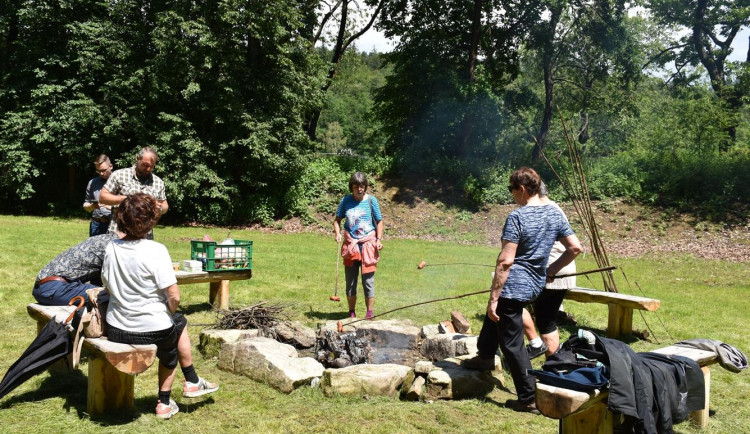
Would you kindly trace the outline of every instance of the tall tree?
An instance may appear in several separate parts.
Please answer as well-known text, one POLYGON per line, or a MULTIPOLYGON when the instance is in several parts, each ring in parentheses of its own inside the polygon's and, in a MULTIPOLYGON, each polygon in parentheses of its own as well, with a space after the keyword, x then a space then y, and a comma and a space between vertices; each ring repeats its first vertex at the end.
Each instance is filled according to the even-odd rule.
MULTIPOLYGON (((665 25, 675 27, 684 34, 673 43, 668 45, 659 54, 657 61, 664 64, 673 60, 678 67, 677 74, 684 65, 703 65, 715 94, 725 102, 729 109, 736 112, 743 104, 743 89, 747 87, 747 83, 736 83, 729 65, 728 57, 732 52, 732 43, 742 27, 750 25, 750 0, 646 0, 645 3, 657 21, 665 25)), ((736 123, 726 128, 732 143, 736 140, 736 123)), ((737 66, 747 68, 750 60, 750 47, 746 59, 737 66)), ((723 142, 719 146, 721 151, 726 151, 731 143, 723 142)))
POLYGON ((379 25, 387 36, 397 36, 400 41, 393 52, 385 57, 394 70, 377 96, 377 106, 389 139, 388 150, 397 156, 402 168, 435 173, 468 170, 465 174, 482 169, 497 157, 495 149, 497 135, 503 124, 498 97, 517 72, 519 45, 532 23, 539 18, 541 11, 538 1, 468 0, 398 0, 387 3, 379 25), (460 164, 445 164, 447 159, 460 164))
MULTIPOLYGON (((323 15, 311 41, 313 47, 320 41, 324 30, 330 22, 338 20, 337 30, 335 31, 334 41, 327 76, 321 89, 323 95, 327 92, 334 80, 344 54, 349 47, 372 27, 387 0, 370 0, 364 2, 365 8, 354 10, 350 15, 350 7, 358 3, 354 0, 339 0, 331 4, 321 2, 329 7, 323 15), (363 16, 367 17, 365 23, 360 25, 357 18, 363 16)), ((307 133, 312 140, 316 140, 316 134, 321 113, 322 106, 317 106, 313 110, 306 125, 307 133)))

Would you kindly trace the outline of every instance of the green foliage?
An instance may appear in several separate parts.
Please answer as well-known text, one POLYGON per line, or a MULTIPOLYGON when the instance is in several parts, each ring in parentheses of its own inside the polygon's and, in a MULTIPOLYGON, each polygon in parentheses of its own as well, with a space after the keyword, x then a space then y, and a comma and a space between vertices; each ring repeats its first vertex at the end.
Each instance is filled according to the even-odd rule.
POLYGON ((11 19, 0 19, 0 59, 0 139, 0 167, 16 169, 0 176, 0 196, 6 209, 28 208, 32 212, 41 212, 47 203, 56 203, 58 208, 79 207, 86 181, 92 176, 91 161, 98 153, 106 153, 121 167, 132 164, 140 146, 155 145, 162 156, 156 172, 166 180, 171 212, 165 218, 220 222, 269 221, 288 212, 283 197, 304 165, 304 157, 313 147, 301 129, 303 114, 319 102, 323 65, 300 36, 309 17, 296 1, 225 0, 208 5, 192 2, 150 2, 147 8, 132 0, 104 3, 87 0, 64 2, 45 0, 37 2, 15 2, 9 10, 11 19))
POLYGON ((308 165, 298 178, 286 196, 289 209, 294 211, 297 215, 307 216, 310 210, 333 215, 342 196, 348 193, 348 182, 351 172, 343 169, 337 160, 333 158, 321 158, 313 161, 308 165))

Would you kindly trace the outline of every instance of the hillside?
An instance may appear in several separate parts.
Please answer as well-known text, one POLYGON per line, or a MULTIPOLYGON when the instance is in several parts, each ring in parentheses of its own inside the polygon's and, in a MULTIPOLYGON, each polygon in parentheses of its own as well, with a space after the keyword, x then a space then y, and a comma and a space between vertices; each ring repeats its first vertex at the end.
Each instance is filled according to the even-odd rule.
MULTIPOLYGON (((670 209, 653 208, 616 200, 597 201, 593 205, 601 236, 608 254, 629 257, 641 257, 656 253, 669 252, 691 254, 702 258, 726 260, 738 262, 750 262, 750 223, 746 221, 719 224, 704 220, 692 215, 678 213, 670 209)), ((378 182, 371 191, 380 201, 386 223, 385 237, 412 238, 500 246, 500 236, 505 218, 516 205, 498 205, 476 208, 444 187, 424 182, 411 187, 392 182, 378 182)), ((287 232, 310 231, 332 234, 332 215, 317 214, 315 224, 303 225, 300 219, 290 219, 277 222, 275 227, 262 230, 287 232)), ((561 206, 570 218, 573 226, 580 235, 580 222, 571 203, 561 202, 561 206)))

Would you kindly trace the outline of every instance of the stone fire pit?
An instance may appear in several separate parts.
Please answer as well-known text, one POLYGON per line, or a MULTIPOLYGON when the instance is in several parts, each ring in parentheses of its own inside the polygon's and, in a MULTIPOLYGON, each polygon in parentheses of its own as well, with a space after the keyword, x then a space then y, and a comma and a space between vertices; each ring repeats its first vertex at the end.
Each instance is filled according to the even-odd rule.
POLYGON ((337 331, 336 321, 320 323, 316 332, 297 323, 281 339, 291 343, 284 343, 258 335, 258 330, 204 330, 201 334, 199 349, 206 357, 218 357, 218 367, 269 385, 284 393, 289 393, 298 387, 319 385, 326 396, 344 395, 355 396, 399 396, 403 399, 459 399, 484 395, 496 385, 502 385, 502 372, 498 370, 491 373, 468 370, 460 366, 461 359, 473 356, 476 352, 476 336, 453 333, 438 333, 438 327, 427 326, 420 329, 407 320, 361 321, 351 325, 344 321, 344 333, 355 332, 356 336, 369 342, 371 363, 354 365, 339 369, 326 368, 313 358, 315 340, 310 336, 323 336, 326 330, 337 331))

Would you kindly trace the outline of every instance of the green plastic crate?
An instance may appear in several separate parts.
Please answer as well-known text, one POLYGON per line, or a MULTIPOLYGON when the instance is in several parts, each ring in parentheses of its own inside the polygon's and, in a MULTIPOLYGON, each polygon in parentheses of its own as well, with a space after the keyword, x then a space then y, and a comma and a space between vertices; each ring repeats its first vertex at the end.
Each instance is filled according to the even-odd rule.
POLYGON ((213 241, 197 241, 193 240, 191 243, 191 259, 203 261, 203 269, 206 271, 231 271, 252 270, 252 253, 253 241, 235 240, 235 244, 231 245, 220 245, 213 241))

